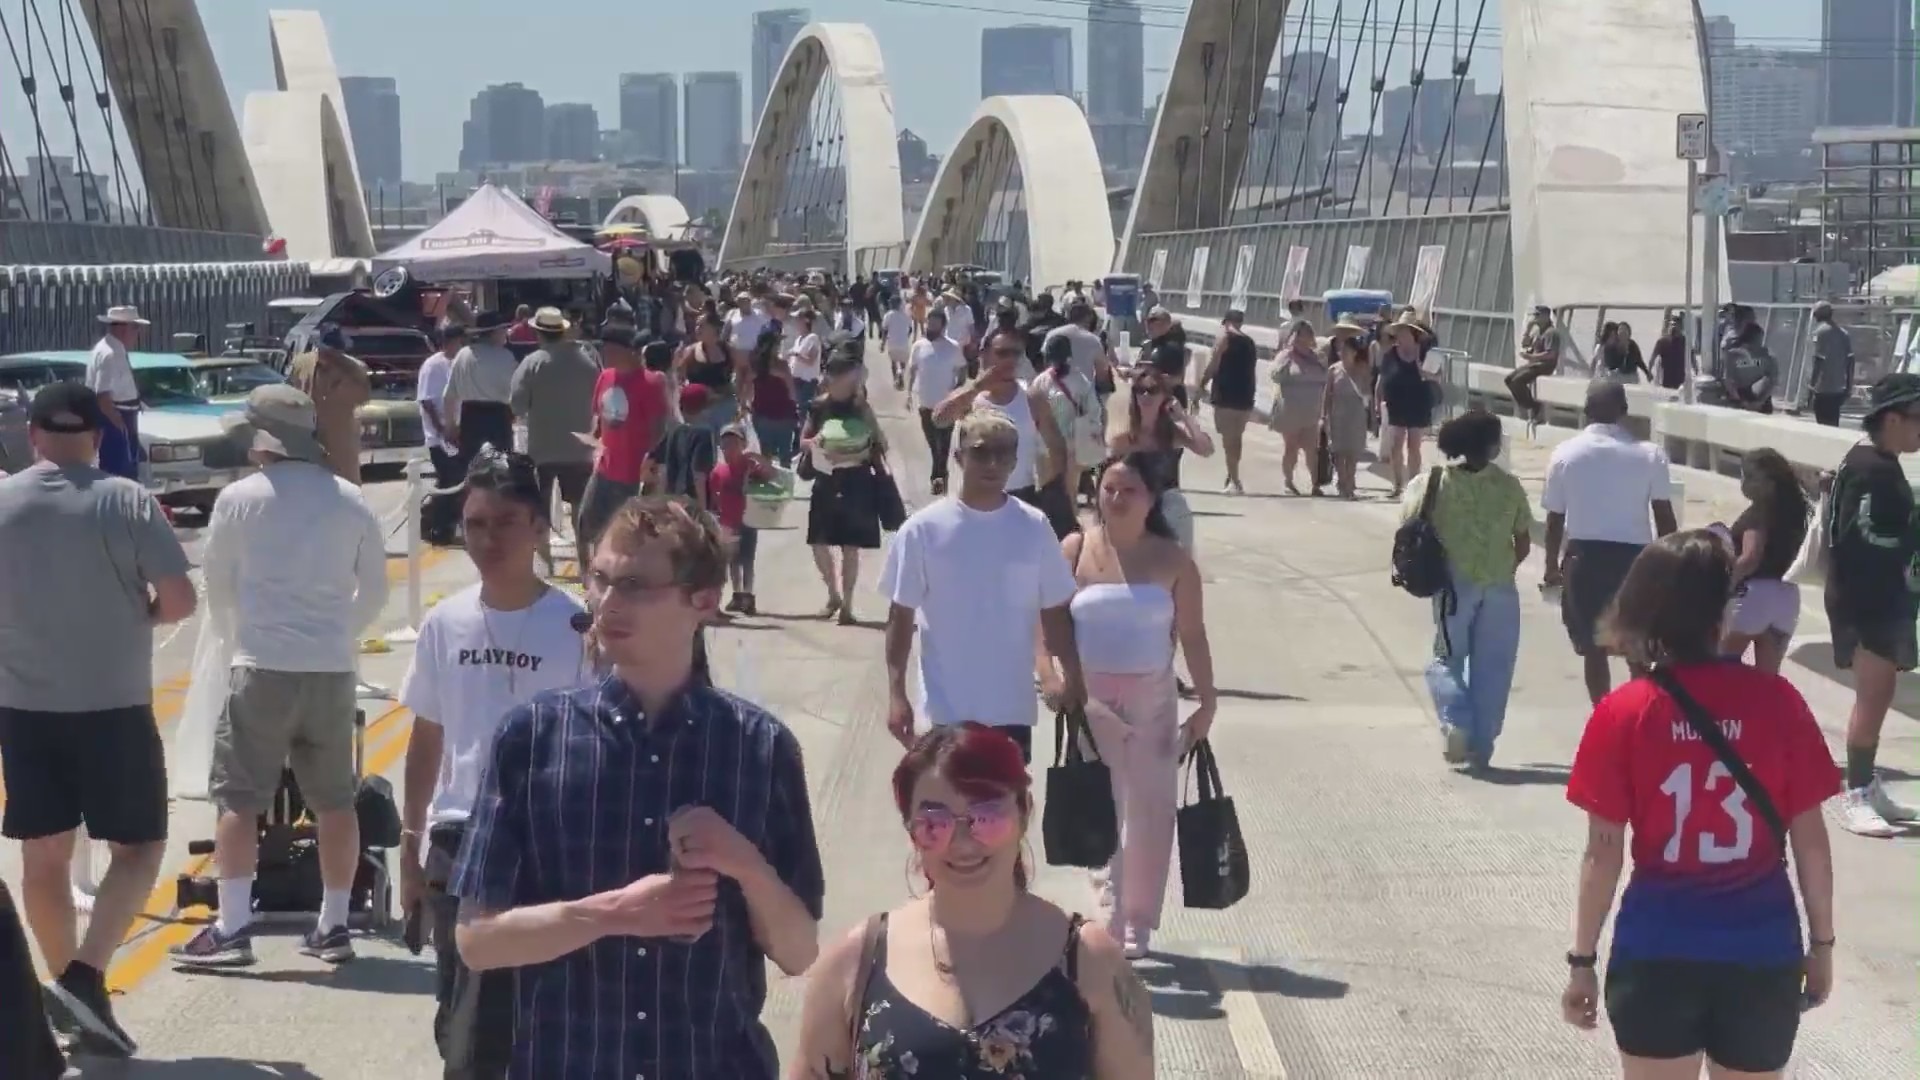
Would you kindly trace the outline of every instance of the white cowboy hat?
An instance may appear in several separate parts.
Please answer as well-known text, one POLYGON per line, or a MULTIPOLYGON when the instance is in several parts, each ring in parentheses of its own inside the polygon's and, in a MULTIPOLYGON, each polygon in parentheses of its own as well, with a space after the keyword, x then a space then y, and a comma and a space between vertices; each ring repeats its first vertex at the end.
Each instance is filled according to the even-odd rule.
POLYGON ((142 317, 135 305, 110 306, 104 314, 96 318, 98 322, 110 325, 124 325, 147 326, 151 325, 150 321, 142 317))

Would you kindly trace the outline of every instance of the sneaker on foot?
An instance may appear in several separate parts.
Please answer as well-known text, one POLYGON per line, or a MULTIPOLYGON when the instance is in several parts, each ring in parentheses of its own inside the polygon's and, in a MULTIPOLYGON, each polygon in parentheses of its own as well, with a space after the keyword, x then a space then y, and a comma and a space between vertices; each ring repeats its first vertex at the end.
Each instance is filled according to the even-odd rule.
POLYGON ((1143 928, 1129 928, 1124 937, 1123 954, 1127 960, 1137 960, 1146 958, 1150 953, 1150 931, 1143 928))
POLYGON ((1898 832, 1873 805, 1870 788, 1848 790, 1842 793, 1840 817, 1842 828, 1857 835, 1878 838, 1894 837, 1898 832))
POLYGON ((299 950, 302 955, 316 958, 331 964, 340 964, 353 960, 355 955, 349 930, 344 925, 323 931, 317 926, 304 937, 299 950))
POLYGON ((1467 731, 1456 725, 1444 725, 1443 730, 1443 757, 1447 763, 1456 765, 1464 763, 1468 760, 1469 740, 1467 731))
POLYGON ((109 1051, 124 1056, 131 1056, 138 1046, 115 1020, 103 974, 83 963, 73 962, 49 988, 53 996, 61 1002, 84 1038, 90 1039, 109 1051))
POLYGON ((229 935, 221 934, 217 924, 206 925, 190 940, 169 950, 169 954, 175 963, 187 966, 220 968, 249 966, 254 963, 250 927, 229 935))
POLYGON ((748 593, 739 595, 739 605, 736 610, 740 614, 748 616, 757 615, 754 594, 748 593))
POLYGON ((1873 809, 1888 823, 1899 825, 1920 824, 1920 809, 1897 801, 1885 789, 1882 780, 1876 778, 1867 790, 1870 803, 1873 809))

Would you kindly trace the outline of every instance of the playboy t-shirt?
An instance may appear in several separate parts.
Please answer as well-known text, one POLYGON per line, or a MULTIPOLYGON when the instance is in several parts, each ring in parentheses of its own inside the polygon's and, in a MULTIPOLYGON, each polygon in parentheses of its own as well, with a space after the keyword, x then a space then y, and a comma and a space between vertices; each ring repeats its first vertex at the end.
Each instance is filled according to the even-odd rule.
POLYGON ((477 583, 441 602, 430 610, 420 626, 417 646, 400 691, 400 703, 419 718, 438 724, 444 731, 444 752, 429 819, 434 823, 467 820, 475 803, 495 731, 506 713, 543 691, 579 685, 587 676, 583 637, 570 623, 584 608, 564 590, 549 587, 532 605, 519 611, 497 611, 482 604, 477 583))
MULTIPOLYGON (((1795 963, 1803 956, 1799 914, 1779 838, 1669 695, 1644 677, 1616 689, 1597 705, 1584 732, 1569 778, 1566 798, 1576 806, 1629 828, 1633 870, 1614 921, 1614 959, 1677 959, 1768 966, 1795 963)), ((1675 668, 1681 686, 1711 715, 1787 823, 1839 792, 1841 776, 1808 705, 1788 680, 1732 661, 1675 668)))

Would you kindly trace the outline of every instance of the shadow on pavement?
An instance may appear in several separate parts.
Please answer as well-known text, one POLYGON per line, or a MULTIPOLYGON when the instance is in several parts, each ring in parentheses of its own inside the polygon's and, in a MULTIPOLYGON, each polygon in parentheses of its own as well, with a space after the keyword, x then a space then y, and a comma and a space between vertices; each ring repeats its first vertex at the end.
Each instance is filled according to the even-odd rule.
POLYGON ((1512 767, 1491 766, 1477 774, 1475 778, 1487 783, 1499 786, 1522 786, 1531 785, 1562 786, 1566 784, 1570 770, 1567 766, 1531 764, 1526 766, 1512 767))
POLYGON ((1216 690, 1216 695, 1219 699, 1267 702, 1304 702, 1308 699, 1296 695, 1280 692, 1221 688, 1216 690))
MULTIPOLYGON (((1789 660, 1819 675, 1850 689, 1853 685, 1851 673, 1840 669, 1834 664, 1832 644, 1821 641, 1805 641, 1794 645, 1789 651, 1789 660)), ((1920 680, 1903 677, 1897 680, 1891 710, 1911 719, 1920 719, 1920 680)))
POLYGON ((1345 997, 1350 986, 1343 981, 1315 976, 1268 964, 1244 964, 1156 952, 1134 968, 1149 989, 1155 1015, 1184 1020, 1209 1020, 1224 1017, 1222 981, 1257 994, 1274 994, 1292 999, 1331 1000, 1345 997))
POLYGON ((77 1057, 72 1060, 73 1070, 67 1075, 87 1080, 127 1077, 136 1080, 246 1080, 250 1078, 272 1078, 276 1080, 321 1080, 317 1075, 298 1063, 258 1061, 230 1058, 196 1058, 166 1062, 77 1057))
POLYGON ((200 969, 182 968, 180 972, 197 978, 216 978, 250 982, 309 985, 353 992, 431 996, 435 989, 435 972, 429 963, 388 957, 363 955, 348 963, 324 969, 282 969, 272 970, 204 968, 200 969))

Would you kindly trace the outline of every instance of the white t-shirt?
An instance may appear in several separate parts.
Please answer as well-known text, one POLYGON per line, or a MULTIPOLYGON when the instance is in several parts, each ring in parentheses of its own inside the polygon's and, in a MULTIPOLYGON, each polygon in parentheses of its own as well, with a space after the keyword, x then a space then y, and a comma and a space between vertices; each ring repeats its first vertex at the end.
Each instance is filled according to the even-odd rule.
POLYGON ((950 338, 929 339, 924 336, 913 344, 909 363, 913 373, 912 394, 919 407, 932 409, 959 385, 964 369, 965 360, 960 346, 950 338))
POLYGON ((821 355, 822 343, 818 334, 808 333, 794 341, 787 355, 790 373, 794 379, 817 381, 822 377, 821 355))
POLYGON ((881 329, 884 348, 889 351, 906 351, 914 344, 914 328, 911 316, 903 309, 896 308, 887 312, 882 318, 881 329))
POLYGON ((728 314, 728 340, 731 347, 744 351, 751 351, 756 345, 759 337, 773 322, 766 314, 757 309, 750 309, 744 312, 736 309, 728 314))
POLYGON ((892 603, 915 609, 920 639, 914 702, 917 713, 935 726, 971 721, 998 726, 1032 726, 1036 720, 1033 669, 1040 611, 1069 604, 1077 584, 1045 515, 1012 497, 997 511, 972 510, 956 498, 943 498, 917 511, 905 523, 888 549, 879 587, 892 603))
POLYGON ((526 609, 509 613, 484 607, 480 599, 480 585, 474 584, 432 607, 419 628, 418 642, 400 691, 399 701, 419 718, 438 724, 444 732, 443 755, 430 813, 432 823, 467 820, 476 801, 494 735, 505 714, 543 691, 579 685, 587 676, 583 637, 571 627, 571 618, 585 609, 567 592, 551 587, 526 609))
MULTIPOLYGON (((452 360, 442 352, 436 351, 423 362, 417 376, 416 403, 431 403, 437 410, 442 406, 450 381, 452 360)), ((421 409, 421 416, 426 446, 444 450, 450 450, 439 427, 425 409, 421 409)))
POLYGON ((974 320, 971 307, 965 303, 946 305, 943 309, 947 318, 947 336, 964 347, 973 343, 974 335, 974 320))
POLYGON ((129 407, 138 402, 140 396, 127 349, 119 340, 110 336, 104 336, 93 349, 85 373, 86 386, 97 394, 109 394, 115 403, 129 407))
POLYGON ((1668 456, 1658 445, 1638 439, 1619 425, 1590 424, 1580 433, 1558 445, 1552 453, 1541 498, 1544 511, 1565 515, 1566 539, 1646 545, 1654 540, 1649 504, 1672 499, 1668 456))

